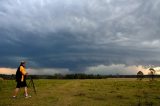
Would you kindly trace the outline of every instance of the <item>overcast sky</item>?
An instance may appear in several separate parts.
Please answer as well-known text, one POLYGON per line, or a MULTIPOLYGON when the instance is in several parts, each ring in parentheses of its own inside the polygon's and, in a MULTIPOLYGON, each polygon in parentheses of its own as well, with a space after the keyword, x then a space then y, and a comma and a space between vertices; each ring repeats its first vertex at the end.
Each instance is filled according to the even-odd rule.
MULTIPOLYGON (((100 71, 100 73, 108 74, 117 73, 125 73, 125 70, 132 66, 139 65, 160 65, 160 0, 0 0, 0 67, 6 68, 17 68, 21 60, 26 60, 29 68, 47 69, 49 74, 54 69, 67 70, 66 72, 79 72, 94 73, 100 71), (107 69, 111 72, 106 72, 107 69)), ((130 68, 129 73, 133 73, 130 68)), ((38 71, 43 73, 41 70, 38 71)))

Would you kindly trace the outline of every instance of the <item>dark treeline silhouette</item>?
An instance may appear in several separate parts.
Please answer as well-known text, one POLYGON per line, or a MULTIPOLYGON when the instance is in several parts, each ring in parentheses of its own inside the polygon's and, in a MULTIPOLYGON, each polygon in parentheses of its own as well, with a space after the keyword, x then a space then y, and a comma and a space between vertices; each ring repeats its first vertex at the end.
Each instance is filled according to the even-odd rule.
MULTIPOLYGON (((30 79, 28 78, 32 77, 34 79, 99 79, 106 78, 109 76, 103 75, 95 75, 89 74, 91 75, 83 74, 69 74, 65 75, 59 74, 55 74, 53 75, 30 75, 26 78, 30 79)), ((0 78, 7 79, 15 79, 15 75, 14 74, 10 75, 0 74, 0 78)))
MULTIPOLYGON (((31 76, 33 79, 98 79, 113 78, 137 78, 137 75, 99 75, 87 74, 83 74, 79 73, 81 74, 70 74, 64 75, 60 74, 48 75, 30 75, 26 78, 30 79, 31 76)), ((10 79, 14 80, 15 79, 15 75, 14 74, 10 75, 0 74, 0 78, 7 79, 12 80, 10 79)), ((143 75, 143 78, 149 78, 152 76, 148 75, 143 75)), ((153 77, 157 78, 160 78, 160 75, 156 75, 153 77)))

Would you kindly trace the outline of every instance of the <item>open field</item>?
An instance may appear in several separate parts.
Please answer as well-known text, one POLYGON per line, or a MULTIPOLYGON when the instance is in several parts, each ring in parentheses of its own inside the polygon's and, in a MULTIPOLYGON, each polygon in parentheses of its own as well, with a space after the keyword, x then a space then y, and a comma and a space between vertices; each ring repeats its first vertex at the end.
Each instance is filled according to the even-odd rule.
POLYGON ((37 92, 37 95, 35 95, 32 89, 33 88, 29 88, 31 96, 33 97, 27 99, 23 97, 23 89, 21 89, 17 98, 16 99, 12 99, 11 97, 16 84, 17 83, 13 80, 0 80, 0 106, 160 106, 160 79, 156 79, 156 81, 150 81, 146 79, 142 81, 138 81, 135 79, 125 79, 121 78, 113 79, 115 78, 109 79, 103 79, 81 80, 50 80, 44 79, 38 80, 34 80, 37 92))

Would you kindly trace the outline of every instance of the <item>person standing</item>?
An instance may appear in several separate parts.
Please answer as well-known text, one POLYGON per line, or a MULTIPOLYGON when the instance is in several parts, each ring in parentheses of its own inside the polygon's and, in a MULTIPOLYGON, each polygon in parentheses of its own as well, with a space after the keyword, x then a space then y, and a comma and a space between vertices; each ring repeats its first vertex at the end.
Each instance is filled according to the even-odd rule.
POLYGON ((32 97, 28 95, 28 90, 26 81, 26 77, 28 74, 26 71, 26 62, 22 61, 20 64, 20 65, 17 70, 16 75, 16 80, 17 84, 15 90, 14 91, 13 98, 16 98, 20 88, 24 88, 24 94, 25 98, 32 97))

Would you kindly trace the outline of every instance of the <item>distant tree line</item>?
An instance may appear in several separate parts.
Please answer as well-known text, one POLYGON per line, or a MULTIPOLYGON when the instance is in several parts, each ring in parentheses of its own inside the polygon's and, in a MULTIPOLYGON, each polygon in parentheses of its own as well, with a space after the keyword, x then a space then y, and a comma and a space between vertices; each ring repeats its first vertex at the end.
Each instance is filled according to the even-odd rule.
MULTIPOLYGON (((34 79, 98 79, 107 78, 107 76, 105 75, 97 75, 89 74, 91 75, 85 74, 69 74, 65 75, 61 74, 55 74, 53 75, 30 75, 26 78, 30 79, 28 78, 32 77, 34 79)), ((15 79, 15 75, 14 74, 10 75, 0 74, 0 78, 7 79, 15 79)))
MULTIPOLYGON (((34 79, 98 79, 113 78, 137 78, 137 75, 102 75, 96 74, 98 75, 88 74, 84 74, 78 73, 80 74, 69 74, 65 75, 61 74, 47 75, 30 75, 26 78, 30 79, 28 78, 32 77, 34 79)), ((7 79, 13 79, 13 80, 15 79, 15 75, 14 74, 10 75, 0 74, 0 78, 7 79)), ((143 75, 143 78, 149 78, 153 76, 147 75, 143 75)), ((155 78, 160 78, 160 75, 154 75, 155 78)))

